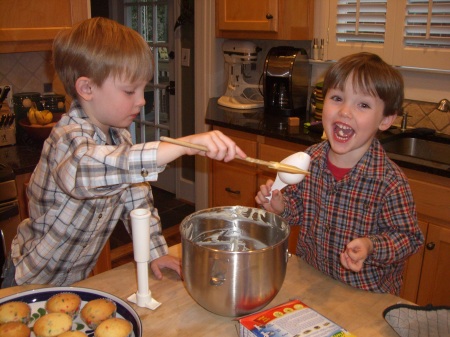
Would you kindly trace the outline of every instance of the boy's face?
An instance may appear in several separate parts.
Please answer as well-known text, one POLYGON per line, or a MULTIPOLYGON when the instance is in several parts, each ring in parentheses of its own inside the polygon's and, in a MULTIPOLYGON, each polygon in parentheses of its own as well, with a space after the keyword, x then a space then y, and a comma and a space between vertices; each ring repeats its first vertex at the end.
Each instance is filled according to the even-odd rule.
POLYGON ((83 103, 83 107, 93 123, 99 127, 107 135, 110 127, 127 128, 140 113, 141 107, 145 105, 144 93, 144 89, 146 85, 146 81, 141 81, 133 83, 109 76, 101 86, 90 85, 91 92, 90 99, 83 103))
POLYGON ((359 161, 370 146, 378 130, 386 130, 392 123, 396 116, 383 117, 383 113, 385 105, 383 101, 378 97, 369 95, 361 91, 356 91, 353 86, 351 76, 348 77, 343 91, 337 88, 329 89, 325 97, 322 120, 325 132, 331 145, 331 149, 329 154, 329 158, 336 166, 344 168, 351 168, 359 161))

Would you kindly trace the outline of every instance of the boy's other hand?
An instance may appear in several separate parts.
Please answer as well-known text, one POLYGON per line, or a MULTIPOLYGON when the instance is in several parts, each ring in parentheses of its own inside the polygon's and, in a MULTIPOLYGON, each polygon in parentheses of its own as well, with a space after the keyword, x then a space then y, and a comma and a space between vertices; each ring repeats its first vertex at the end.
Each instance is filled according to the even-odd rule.
POLYGON ((271 191, 271 187, 273 186, 274 180, 268 179, 265 185, 261 185, 260 188, 255 198, 255 202, 262 208, 272 213, 279 214, 283 213, 285 206, 283 197, 282 193, 278 190, 271 191), (272 197, 270 201, 268 199, 272 192, 272 197))
POLYGON ((161 269, 166 268, 172 269, 173 270, 179 274, 181 278, 181 260, 175 257, 169 255, 165 255, 165 256, 160 257, 152 261, 151 260, 150 266, 156 279, 161 280, 163 277, 161 270, 161 269))
POLYGON ((346 247, 345 251, 340 254, 340 261, 344 268, 348 269, 355 272, 359 272, 362 268, 364 262, 373 249, 373 245, 371 240, 367 238, 358 238, 351 241, 346 247))

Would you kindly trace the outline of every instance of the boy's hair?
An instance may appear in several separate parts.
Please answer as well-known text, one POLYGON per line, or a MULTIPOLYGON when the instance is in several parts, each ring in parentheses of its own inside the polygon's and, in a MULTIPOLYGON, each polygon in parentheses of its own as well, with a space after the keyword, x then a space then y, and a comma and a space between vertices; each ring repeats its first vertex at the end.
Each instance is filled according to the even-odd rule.
POLYGON ((397 114, 401 114, 404 95, 404 85, 402 75, 396 70, 381 59, 378 55, 365 52, 344 56, 338 62, 328 69, 323 84, 323 93, 324 97, 329 89, 336 88, 343 90, 347 79, 351 76, 352 82, 355 89, 370 95, 379 97, 385 104, 383 115, 388 116, 397 114))
POLYGON ((61 31, 56 37, 53 44, 53 61, 55 69, 67 93, 74 98, 78 98, 74 82, 80 77, 85 76, 91 79, 96 85, 101 86, 110 75, 132 82, 138 80, 150 81, 153 75, 153 57, 150 48, 143 38, 135 31, 112 20, 100 17, 95 17, 81 22, 68 30, 61 31))

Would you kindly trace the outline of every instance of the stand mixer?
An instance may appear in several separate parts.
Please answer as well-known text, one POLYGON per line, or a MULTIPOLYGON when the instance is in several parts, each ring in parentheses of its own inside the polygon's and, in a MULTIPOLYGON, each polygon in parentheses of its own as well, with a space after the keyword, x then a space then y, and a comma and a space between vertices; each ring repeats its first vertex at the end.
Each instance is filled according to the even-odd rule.
POLYGON ((235 109, 250 109, 259 108, 264 106, 264 101, 260 89, 260 85, 256 84, 247 83, 245 79, 246 78, 245 69, 247 65, 256 64, 257 59, 257 55, 260 50, 254 43, 248 41, 228 40, 223 43, 223 50, 225 62, 228 66, 228 78, 227 89, 224 95, 219 98, 218 104, 227 107, 235 109))

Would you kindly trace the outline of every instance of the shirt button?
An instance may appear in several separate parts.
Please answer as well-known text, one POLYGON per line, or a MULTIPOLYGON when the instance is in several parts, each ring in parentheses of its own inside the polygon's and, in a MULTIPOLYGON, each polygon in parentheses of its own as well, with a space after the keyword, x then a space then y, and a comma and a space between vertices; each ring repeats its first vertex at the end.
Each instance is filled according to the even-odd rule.
POLYGON ((99 219, 102 218, 102 214, 99 214, 98 217, 99 219))
POLYGON ((144 168, 142 168, 141 172, 141 176, 145 178, 146 177, 148 176, 148 171, 144 168))

